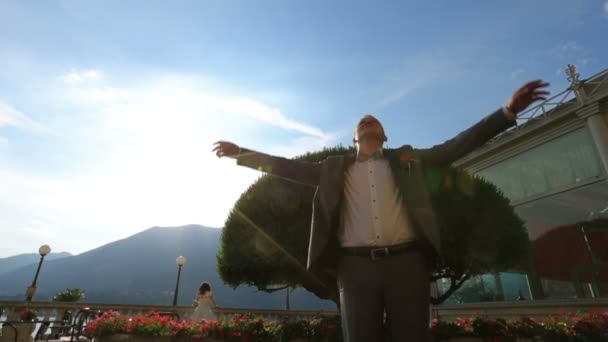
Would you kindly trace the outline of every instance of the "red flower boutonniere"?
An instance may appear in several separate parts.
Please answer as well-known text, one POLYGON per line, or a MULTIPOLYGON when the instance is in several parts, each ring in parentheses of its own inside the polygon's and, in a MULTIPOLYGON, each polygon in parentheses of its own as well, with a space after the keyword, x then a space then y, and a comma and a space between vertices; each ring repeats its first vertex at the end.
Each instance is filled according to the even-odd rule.
POLYGON ((411 155, 407 154, 401 154, 400 156, 400 160, 401 164, 408 168, 408 174, 411 174, 411 163, 414 161, 416 161, 411 155))

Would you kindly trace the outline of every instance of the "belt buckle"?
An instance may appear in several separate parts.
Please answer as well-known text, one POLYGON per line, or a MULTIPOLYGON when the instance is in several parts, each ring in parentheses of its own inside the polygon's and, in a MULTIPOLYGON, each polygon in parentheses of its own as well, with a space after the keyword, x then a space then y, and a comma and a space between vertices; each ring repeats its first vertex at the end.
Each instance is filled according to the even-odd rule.
POLYGON ((387 247, 383 247, 385 248, 378 248, 370 250, 370 256, 372 261, 375 261, 386 257, 389 255, 389 251, 387 247), (377 253, 381 254, 379 253, 382 252, 383 252, 384 255, 382 255, 378 256, 377 253))

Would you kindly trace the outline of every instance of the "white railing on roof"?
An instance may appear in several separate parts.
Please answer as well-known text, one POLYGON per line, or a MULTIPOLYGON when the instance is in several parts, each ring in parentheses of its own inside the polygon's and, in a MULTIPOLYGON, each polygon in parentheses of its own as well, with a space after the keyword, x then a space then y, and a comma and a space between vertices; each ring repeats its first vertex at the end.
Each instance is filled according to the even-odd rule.
POLYGON ((517 116, 516 125, 491 139, 488 144, 494 143, 509 135, 517 134, 521 128, 534 121, 541 120, 547 117, 552 113, 558 110, 565 109, 570 106, 581 106, 598 99, 604 96, 608 96, 608 87, 603 87, 608 85, 608 69, 602 71, 585 80, 579 80, 574 66, 568 65, 566 73, 571 84, 568 88, 540 103, 524 111, 517 116), (600 89, 605 89, 606 93, 601 92, 600 89))

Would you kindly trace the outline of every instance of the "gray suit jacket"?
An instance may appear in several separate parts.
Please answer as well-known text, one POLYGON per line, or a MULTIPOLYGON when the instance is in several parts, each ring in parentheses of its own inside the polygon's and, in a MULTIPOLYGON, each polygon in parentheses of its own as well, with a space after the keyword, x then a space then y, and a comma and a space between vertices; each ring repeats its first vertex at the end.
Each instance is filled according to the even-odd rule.
MULTIPOLYGON (((313 210, 307 264, 308 269, 314 272, 332 272, 336 264, 339 248, 337 237, 344 189, 344 176, 347 169, 355 160, 355 154, 332 156, 319 163, 310 163, 273 156, 245 149, 242 149, 237 161, 241 165, 249 167, 296 182, 316 187, 313 203, 313 210)), ((424 185, 422 165, 446 166, 483 144, 515 123, 508 119, 503 110, 499 109, 452 139, 428 149, 416 149, 408 145, 395 149, 384 149, 384 155, 389 161, 398 187, 414 228, 430 253, 441 255, 441 245, 439 233, 429 194, 424 185)))

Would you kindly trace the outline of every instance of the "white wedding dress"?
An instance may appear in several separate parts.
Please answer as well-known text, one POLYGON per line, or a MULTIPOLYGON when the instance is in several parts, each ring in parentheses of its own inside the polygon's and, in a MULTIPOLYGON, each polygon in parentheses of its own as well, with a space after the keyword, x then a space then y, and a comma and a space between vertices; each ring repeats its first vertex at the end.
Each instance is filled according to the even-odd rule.
POLYGON ((214 299, 211 290, 203 295, 197 295, 196 301, 198 305, 192 314, 190 318, 193 320, 199 320, 203 319, 210 320, 214 320, 217 318, 212 310, 214 299))

